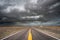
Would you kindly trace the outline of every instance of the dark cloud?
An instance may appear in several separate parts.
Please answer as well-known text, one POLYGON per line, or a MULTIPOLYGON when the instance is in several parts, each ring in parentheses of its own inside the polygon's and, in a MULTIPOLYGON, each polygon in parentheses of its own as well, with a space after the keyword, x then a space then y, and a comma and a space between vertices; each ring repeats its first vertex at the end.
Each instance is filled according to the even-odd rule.
MULTIPOLYGON (((60 20, 60 0, 35 0, 35 1, 34 0, 30 0, 28 1, 28 0, 0 0, 0 22, 2 22, 3 21, 4 22, 4 21, 9 21, 13 23, 13 22, 17 22, 18 21, 18 22, 22 22, 20 23, 21 24, 21 23, 28 23, 31 24, 33 22, 33 24, 36 23, 36 21, 42 22, 44 25, 46 22, 47 24, 49 23, 52 24, 52 22, 51 23, 49 21, 58 21, 56 23, 59 24, 59 23, 57 23, 60 20), (39 17, 37 18, 37 16, 39 17), (39 15, 40 15, 40 16, 39 15), (42 17, 41 17, 42 16, 42 17), (30 23, 29 22, 30 22, 30 23)), ((55 23, 53 22, 53 23, 55 23)), ((41 24, 39 23, 39 24, 41 24)))

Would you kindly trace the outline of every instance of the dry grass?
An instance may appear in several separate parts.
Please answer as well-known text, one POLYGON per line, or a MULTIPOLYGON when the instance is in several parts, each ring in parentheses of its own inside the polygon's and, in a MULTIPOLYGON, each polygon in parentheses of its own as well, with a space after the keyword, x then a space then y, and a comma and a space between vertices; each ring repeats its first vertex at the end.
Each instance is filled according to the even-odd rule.
POLYGON ((6 26, 8 27, 0 27, 0 39, 5 37, 6 36, 16 32, 21 30, 22 29, 26 27, 18 27, 12 26, 14 27, 10 27, 6 26))
POLYGON ((52 36, 60 39, 60 26, 37 26, 36 28, 40 29, 41 31, 52 36))
POLYGON ((36 27, 40 29, 49 31, 60 34, 60 26, 44 26, 40 27, 36 27))

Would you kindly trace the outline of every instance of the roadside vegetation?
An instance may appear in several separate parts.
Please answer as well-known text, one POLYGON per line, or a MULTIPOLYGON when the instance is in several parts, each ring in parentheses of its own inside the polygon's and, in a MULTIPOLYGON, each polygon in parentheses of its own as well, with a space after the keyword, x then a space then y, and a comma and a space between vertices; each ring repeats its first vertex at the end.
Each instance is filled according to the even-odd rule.
POLYGON ((17 26, 19 27, 15 26, 2 26, 4 27, 0 26, 0 39, 5 37, 6 36, 10 35, 11 34, 16 33, 16 32, 21 30, 25 28, 25 27, 20 26, 22 27, 17 26))
POLYGON ((60 26, 39 26, 41 27, 36 27, 43 30, 47 30, 55 33, 60 34, 60 26))

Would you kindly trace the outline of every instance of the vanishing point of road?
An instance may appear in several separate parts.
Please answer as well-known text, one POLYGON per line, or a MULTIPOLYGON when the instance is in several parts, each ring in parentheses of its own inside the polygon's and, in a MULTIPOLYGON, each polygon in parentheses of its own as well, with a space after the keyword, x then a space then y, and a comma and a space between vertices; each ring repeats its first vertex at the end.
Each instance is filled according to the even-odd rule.
POLYGON ((54 38, 44 34, 45 33, 42 33, 37 30, 33 28, 27 28, 29 29, 19 30, 21 31, 9 37, 1 39, 2 40, 58 40, 54 38))

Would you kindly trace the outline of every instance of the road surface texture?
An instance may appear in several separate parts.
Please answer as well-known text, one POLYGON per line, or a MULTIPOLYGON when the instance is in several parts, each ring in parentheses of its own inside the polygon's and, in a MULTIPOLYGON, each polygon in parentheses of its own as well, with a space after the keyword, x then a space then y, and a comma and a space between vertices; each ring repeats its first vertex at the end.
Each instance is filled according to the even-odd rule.
POLYGON ((40 32, 34 29, 32 30, 33 40, 58 40, 51 37, 40 32))
POLYGON ((16 34, 5 39, 0 39, 3 40, 58 40, 56 39, 44 34, 45 33, 42 33, 32 28, 28 29, 27 29, 20 32, 16 34))

